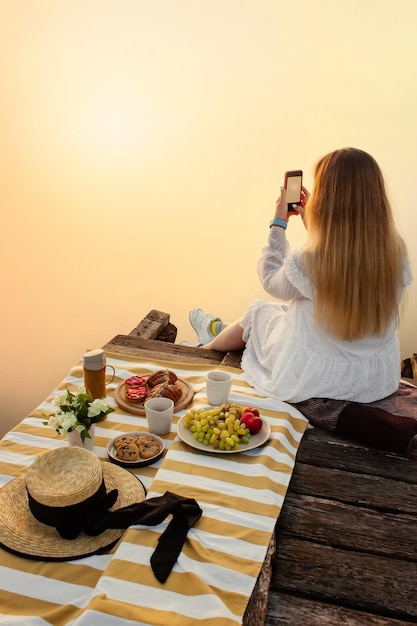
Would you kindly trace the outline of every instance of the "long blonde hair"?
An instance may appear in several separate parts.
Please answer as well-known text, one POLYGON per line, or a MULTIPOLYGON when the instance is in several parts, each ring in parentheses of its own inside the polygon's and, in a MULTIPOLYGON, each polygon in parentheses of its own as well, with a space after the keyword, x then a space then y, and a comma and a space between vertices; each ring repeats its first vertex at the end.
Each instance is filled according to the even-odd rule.
POLYGON ((404 243, 396 229, 381 170, 372 156, 362 150, 346 148, 331 153, 321 159, 316 167, 313 191, 307 203, 305 217, 308 233, 306 258, 316 290, 315 315, 317 324, 335 337, 348 341, 378 335, 383 335, 392 320, 398 313, 398 293, 404 259, 406 252, 404 243))

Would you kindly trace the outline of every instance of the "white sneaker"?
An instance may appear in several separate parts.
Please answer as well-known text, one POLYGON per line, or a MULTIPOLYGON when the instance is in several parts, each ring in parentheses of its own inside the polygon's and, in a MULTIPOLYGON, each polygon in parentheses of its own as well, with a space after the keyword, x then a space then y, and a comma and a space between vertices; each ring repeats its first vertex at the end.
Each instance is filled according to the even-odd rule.
POLYGON ((222 321, 218 318, 211 314, 205 314, 201 308, 195 308, 190 311, 189 315, 189 319, 191 324, 198 336, 199 342, 204 345, 210 342, 215 336, 211 331, 211 325, 213 321, 222 321))

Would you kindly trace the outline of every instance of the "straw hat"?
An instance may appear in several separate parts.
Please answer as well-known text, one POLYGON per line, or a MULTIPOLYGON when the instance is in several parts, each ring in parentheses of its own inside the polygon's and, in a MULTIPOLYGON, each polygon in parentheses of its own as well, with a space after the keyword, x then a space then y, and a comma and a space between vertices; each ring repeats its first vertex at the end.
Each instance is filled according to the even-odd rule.
POLYGON ((89 536, 82 531, 73 539, 63 538, 55 527, 64 526, 66 536, 68 527, 71 535, 73 521, 77 524, 80 519, 98 510, 104 495, 117 488, 117 498, 114 503, 108 510, 111 511, 143 501, 146 494, 144 486, 135 476, 125 469, 107 462, 102 462, 91 452, 76 446, 60 448, 40 454, 25 475, 16 478, 0 489, 0 544, 8 550, 23 556, 44 560, 66 560, 84 557, 110 548, 124 533, 124 529, 107 529, 97 536, 89 536))

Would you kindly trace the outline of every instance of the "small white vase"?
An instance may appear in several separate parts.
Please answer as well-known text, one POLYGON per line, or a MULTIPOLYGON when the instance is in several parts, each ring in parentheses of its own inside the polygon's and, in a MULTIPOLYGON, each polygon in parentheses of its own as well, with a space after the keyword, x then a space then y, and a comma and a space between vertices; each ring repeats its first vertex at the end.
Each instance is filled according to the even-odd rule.
POLYGON ((67 440, 69 446, 75 446, 82 447, 88 450, 92 451, 94 447, 95 429, 95 424, 92 424, 89 430, 90 438, 86 437, 83 444, 80 433, 76 430, 71 431, 67 433, 67 440))

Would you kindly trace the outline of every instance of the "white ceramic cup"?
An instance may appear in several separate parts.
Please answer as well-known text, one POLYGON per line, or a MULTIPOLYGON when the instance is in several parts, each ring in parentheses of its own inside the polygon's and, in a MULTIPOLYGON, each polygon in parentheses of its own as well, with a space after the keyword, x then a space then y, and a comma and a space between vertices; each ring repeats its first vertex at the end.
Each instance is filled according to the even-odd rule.
POLYGON ((228 401, 228 399, 232 384, 232 376, 227 372, 214 370, 208 373, 206 377, 206 386, 207 398, 210 405, 217 406, 222 404, 228 401))
POLYGON ((152 398, 146 401, 144 405, 149 431, 157 435, 163 435, 169 433, 170 431, 174 409, 174 403, 171 399, 162 397, 152 398))

